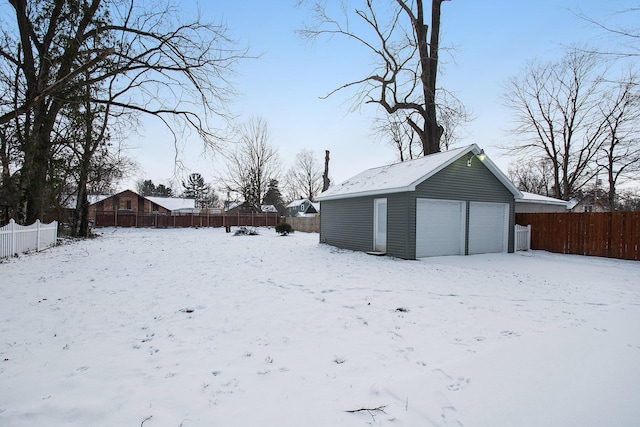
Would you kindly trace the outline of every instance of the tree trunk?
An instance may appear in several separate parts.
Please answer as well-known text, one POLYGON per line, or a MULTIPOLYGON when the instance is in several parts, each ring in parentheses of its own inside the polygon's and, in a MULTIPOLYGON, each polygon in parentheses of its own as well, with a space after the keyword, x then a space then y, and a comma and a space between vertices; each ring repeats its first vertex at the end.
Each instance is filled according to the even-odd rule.
POLYGON ((417 2, 417 11, 416 22, 414 22, 414 29, 418 43, 421 67, 421 75, 420 77, 422 82, 425 112, 423 116, 424 122, 424 127, 423 132, 418 133, 421 139, 424 155, 440 152, 440 140, 444 129, 437 122, 435 95, 436 93, 436 84, 438 60, 439 40, 441 9, 441 4, 443 0, 432 0, 432 12, 430 42, 427 41, 428 26, 424 24, 424 15, 423 0, 417 2))
POLYGON ((89 204, 87 194, 87 187, 89 171, 91 162, 92 152, 88 153, 85 152, 81 159, 80 166, 76 205, 76 206, 73 218, 72 234, 76 237, 88 237, 88 224, 89 204))
POLYGON ((23 173, 22 178, 22 186, 24 193, 23 199, 26 205, 25 220, 26 224, 30 224, 39 219, 44 221, 45 206, 48 206, 49 198, 47 192, 47 177, 51 148, 49 126, 41 126, 27 141, 24 153, 24 163, 22 169, 23 173))
POLYGON ((330 152, 329 150, 325 150, 325 166, 323 176, 323 183, 322 192, 326 191, 329 187, 330 185, 329 172, 329 168, 330 152))

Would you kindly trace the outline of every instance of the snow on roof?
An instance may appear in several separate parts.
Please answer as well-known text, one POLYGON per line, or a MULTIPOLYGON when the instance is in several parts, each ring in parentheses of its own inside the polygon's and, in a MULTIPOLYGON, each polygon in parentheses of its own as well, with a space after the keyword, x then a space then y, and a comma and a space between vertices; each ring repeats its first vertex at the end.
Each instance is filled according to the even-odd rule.
POLYGON ((177 198, 158 197, 152 196, 148 196, 145 198, 151 201, 151 202, 163 207, 170 211, 181 209, 195 209, 195 199, 177 198))
POLYGON ((534 193, 526 192, 522 192, 523 198, 518 200, 518 202, 527 203, 535 203, 556 205, 560 205, 568 207, 569 202, 560 199, 539 195, 534 193))
POLYGON ((295 200, 289 203, 286 207, 289 208, 293 207, 297 207, 301 204, 306 201, 310 201, 307 199, 297 199, 299 200, 295 200))
POLYGON ((261 212, 270 213, 276 213, 278 212, 276 207, 273 205, 261 205, 261 212))
MULTIPOLYGON (((316 197, 317 201, 400 192, 414 191, 416 186, 458 159, 470 153, 477 155, 482 152, 476 144, 472 145, 429 155, 417 159, 379 167, 367 170, 333 187, 316 197)), ((522 195, 497 166, 496 166, 486 155, 481 162, 519 199, 522 195)))
POLYGON ((87 195, 87 198, 90 204, 92 204, 97 203, 110 197, 109 195, 87 195))

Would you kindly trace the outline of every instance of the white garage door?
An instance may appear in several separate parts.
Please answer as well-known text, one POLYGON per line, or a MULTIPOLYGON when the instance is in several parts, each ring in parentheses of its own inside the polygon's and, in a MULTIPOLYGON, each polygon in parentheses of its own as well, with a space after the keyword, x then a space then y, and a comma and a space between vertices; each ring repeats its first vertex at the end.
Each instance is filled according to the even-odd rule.
POLYGON ((459 255, 464 254, 465 216, 465 202, 456 201, 425 199, 417 199, 416 214, 416 257, 438 256, 445 255, 459 255))
POLYGON ((489 203, 471 202, 469 208, 469 245, 468 250, 469 254, 492 253, 506 252, 508 248, 508 219, 509 205, 501 203, 489 203))

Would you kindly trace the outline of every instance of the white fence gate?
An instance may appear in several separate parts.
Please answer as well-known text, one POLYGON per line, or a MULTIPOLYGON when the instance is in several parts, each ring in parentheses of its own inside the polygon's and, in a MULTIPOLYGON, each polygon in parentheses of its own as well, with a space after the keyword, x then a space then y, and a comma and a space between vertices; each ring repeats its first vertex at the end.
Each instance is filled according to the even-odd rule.
POLYGON ((35 250, 39 251, 55 245, 57 238, 58 222, 54 221, 49 224, 42 224, 38 219, 34 224, 27 226, 23 226, 16 224, 12 218, 6 226, 0 228, 0 259, 22 253, 35 250))
POLYGON ((523 226, 519 225, 515 225, 515 241, 516 251, 525 251, 530 250, 531 246, 531 225, 523 226))

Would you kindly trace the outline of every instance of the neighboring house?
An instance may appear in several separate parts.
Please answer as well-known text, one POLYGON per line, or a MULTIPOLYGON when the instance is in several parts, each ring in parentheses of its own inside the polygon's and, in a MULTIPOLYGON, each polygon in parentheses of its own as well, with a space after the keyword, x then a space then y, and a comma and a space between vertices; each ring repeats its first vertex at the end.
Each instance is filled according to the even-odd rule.
POLYGON ((569 203, 569 208, 571 212, 579 213, 590 212, 609 212, 609 203, 607 198, 598 197, 593 194, 588 194, 578 199, 572 199, 569 203))
POLYGON ((320 229, 320 241, 338 247, 360 251, 382 253, 405 259, 445 255, 457 255, 514 251, 515 199, 523 198, 520 192, 476 144, 431 155, 414 160, 367 170, 319 195, 316 200, 321 202, 320 229))
POLYGON ((243 214, 258 213, 262 212, 261 208, 254 204, 244 201, 234 201, 230 202, 225 202, 225 213, 238 213, 243 214))
POLYGON ((95 198, 93 202, 90 198, 89 217, 90 222, 95 221, 96 213, 132 213, 140 215, 153 213, 164 214, 168 214, 174 211, 187 210, 191 210, 195 209, 195 200, 191 199, 156 197, 144 197, 130 190, 126 190, 111 196, 90 196, 95 198))
POLYGON ((534 213, 557 212, 568 212, 569 202, 558 199, 527 192, 522 192, 523 198, 515 200, 515 213, 534 213))
POLYGON ((292 202, 287 205, 287 210, 286 217, 312 217, 317 216, 320 211, 320 203, 316 203, 312 202, 308 199, 300 199, 292 202))

